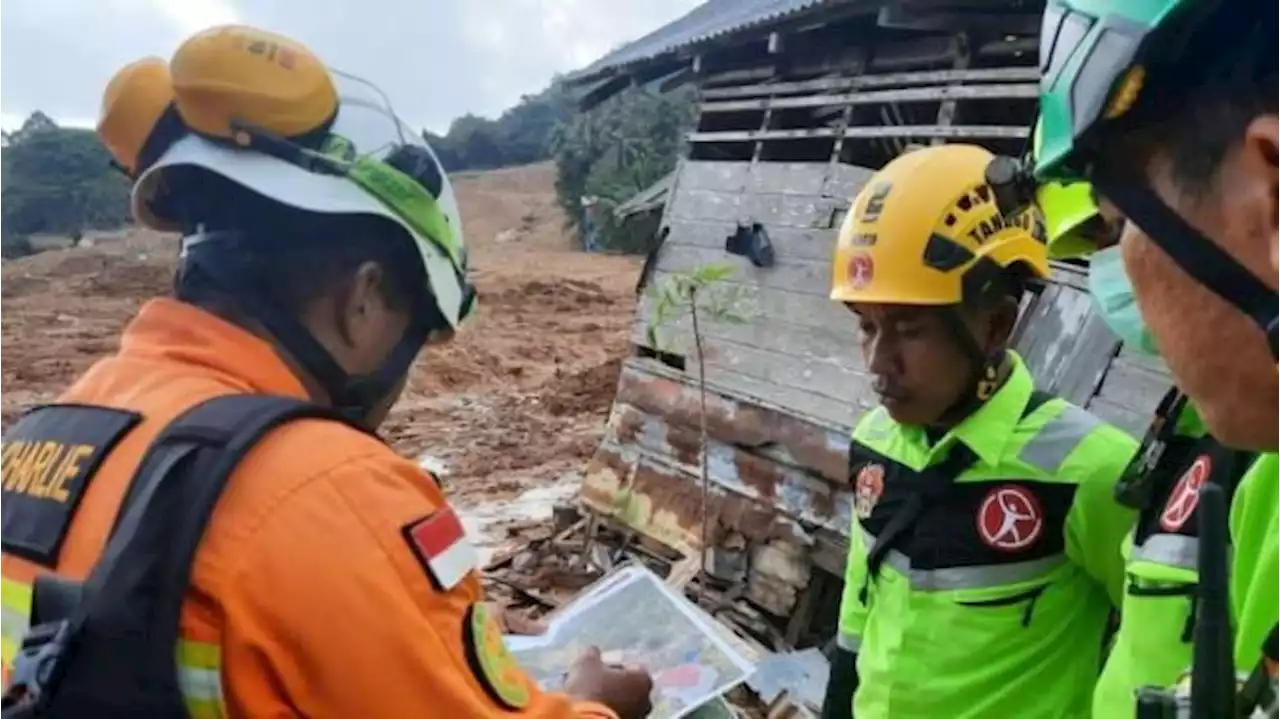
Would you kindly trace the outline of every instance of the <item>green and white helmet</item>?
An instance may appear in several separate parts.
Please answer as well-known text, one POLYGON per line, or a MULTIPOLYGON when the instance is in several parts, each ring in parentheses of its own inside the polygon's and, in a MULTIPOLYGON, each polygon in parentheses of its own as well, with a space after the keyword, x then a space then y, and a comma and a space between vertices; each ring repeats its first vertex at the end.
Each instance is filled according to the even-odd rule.
POLYGON ((1041 98, 1042 146, 1035 165, 1038 179, 1078 179, 1090 158, 1081 151, 1098 127, 1125 114, 1138 98, 1150 67, 1176 59, 1187 50, 1187 38, 1229 13, 1244 14, 1239 19, 1242 26, 1253 14, 1232 0, 1047 0, 1041 32, 1041 98))
POLYGON ((1272 63, 1275 56, 1275 4, 1256 0, 1048 0, 1042 26, 1040 48, 1042 134, 1037 148, 1035 174, 1039 183, 1087 180, 1193 278, 1250 317, 1266 333, 1274 355, 1280 354, 1280 335, 1276 292, 1162 201, 1150 187, 1122 178, 1130 168, 1118 167, 1102 154, 1100 139, 1122 125, 1132 126, 1140 121, 1130 110, 1147 102, 1176 103, 1179 95, 1217 82, 1216 74, 1259 53, 1272 63))

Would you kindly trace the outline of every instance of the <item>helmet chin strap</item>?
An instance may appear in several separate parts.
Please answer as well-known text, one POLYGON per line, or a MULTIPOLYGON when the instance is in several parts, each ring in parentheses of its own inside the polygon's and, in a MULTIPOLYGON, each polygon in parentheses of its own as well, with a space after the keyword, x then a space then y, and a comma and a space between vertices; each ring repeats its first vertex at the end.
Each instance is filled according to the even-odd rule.
POLYGON ((333 407, 355 420, 363 422, 377 405, 387 398, 408 372, 415 358, 433 331, 441 327, 444 321, 435 308, 415 308, 410 326, 377 371, 372 374, 358 377, 350 376, 300 321, 284 310, 265 288, 270 285, 245 258, 250 255, 245 236, 236 232, 206 232, 184 242, 184 265, 187 270, 200 272, 231 297, 248 315, 261 324, 326 393, 333 407))
POLYGON ((999 387, 999 370, 1004 358, 1004 351, 989 355, 985 353, 965 324, 960 313, 959 305, 940 308, 942 319, 956 343, 969 360, 973 368, 970 383, 955 403, 944 412, 943 416, 957 422, 968 416, 995 394, 999 387))
POLYGON ((1124 182, 1104 171, 1098 171, 1093 181, 1100 194, 1108 198, 1179 266, 1184 272, 1250 318, 1266 336, 1273 360, 1280 359, 1280 327, 1278 323, 1277 294, 1214 242, 1194 228, 1146 186, 1124 182))

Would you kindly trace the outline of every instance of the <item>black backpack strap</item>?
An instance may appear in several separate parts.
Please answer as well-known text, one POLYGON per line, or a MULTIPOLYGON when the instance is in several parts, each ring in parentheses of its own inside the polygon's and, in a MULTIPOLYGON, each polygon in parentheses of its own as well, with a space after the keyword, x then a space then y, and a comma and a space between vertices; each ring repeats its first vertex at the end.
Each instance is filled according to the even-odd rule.
MULTIPOLYGON (((157 437, 140 463, 110 541, 82 589, 82 598, 69 616, 62 600, 51 603, 61 617, 43 616, 23 645, 10 687, 26 682, 27 705, 35 700, 38 716, 187 717, 178 681, 175 656, 182 605, 188 589, 192 562, 216 503, 237 463, 271 430, 294 419, 317 418, 339 421, 365 431, 336 411, 291 398, 257 395, 232 395, 211 399, 184 412, 157 437)), ((34 591, 69 597, 67 588, 38 581, 34 591)))
POLYGON ((952 445, 943 461, 922 471, 920 484, 877 536, 873 545, 868 551, 863 585, 860 590, 859 601, 866 606, 870 582, 877 577, 880 569, 889 551, 903 539, 919 520, 928 506, 945 495, 953 484, 956 477, 977 462, 978 458, 971 448, 957 439, 952 445))
POLYGON ((30 627, 49 622, 69 618, 74 612, 83 597, 83 582, 51 574, 42 574, 33 581, 32 600, 28 621, 30 627))
MULTIPOLYGON (((922 471, 922 484, 909 496, 901 509, 890 520, 879 534, 867 555, 867 569, 859 596, 860 603, 866 604, 871 581, 878 577, 879 571, 890 550, 901 541, 920 519, 928 505, 944 496, 958 476, 979 460, 975 452, 958 439, 950 448, 943 461, 922 471)), ((1020 417, 1024 418, 1057 396, 1037 389, 1032 391, 1020 417)))

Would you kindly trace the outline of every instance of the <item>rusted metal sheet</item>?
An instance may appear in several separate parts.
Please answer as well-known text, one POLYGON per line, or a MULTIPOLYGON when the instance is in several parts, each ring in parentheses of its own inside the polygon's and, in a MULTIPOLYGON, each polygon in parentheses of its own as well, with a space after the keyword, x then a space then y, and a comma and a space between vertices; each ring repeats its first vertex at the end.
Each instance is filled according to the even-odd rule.
MULTIPOLYGON (((580 501, 592 510, 611 517, 668 546, 687 552, 696 552, 701 543, 701 518, 702 494, 699 480, 660 458, 649 456, 637 448, 624 446, 606 438, 588 464, 580 494, 580 501)), ((767 536, 774 532, 789 533, 795 531, 794 524, 772 508, 741 495, 735 495, 718 484, 713 484, 708 491, 708 516, 713 524, 733 527, 747 536, 767 536)))
MULTIPOLYGON (((841 503, 839 486, 794 466, 775 456, 765 456, 726 443, 715 437, 709 437, 707 448, 709 481, 726 491, 752 499, 808 526, 834 528, 847 526, 850 518, 848 497, 841 503)), ((699 433, 696 427, 671 423, 661 416, 644 412, 630 405, 617 403, 612 424, 618 443, 637 449, 654 461, 670 465, 674 479, 699 485, 700 479, 698 448, 699 433)))
MULTIPOLYGON (((846 484, 848 439, 847 435, 779 411, 709 392, 707 404, 708 433, 715 439, 737 447, 750 449, 812 473, 838 485, 846 484)), ((655 375, 632 365, 626 365, 620 378, 616 402, 632 405, 646 413, 662 419, 667 425, 698 428, 700 407, 698 387, 655 375)))
MULTIPOLYGON (((787 615, 810 580, 814 553, 831 554, 840 550, 816 545, 815 534, 842 540, 850 527, 851 499, 845 480, 847 437, 843 433, 767 408, 709 391, 707 402, 708 439, 707 443, 708 477, 706 512, 712 546, 745 542, 751 561, 744 592, 755 605, 777 616, 787 615)), ((651 538, 682 551, 696 553, 701 545, 704 501, 700 471, 699 393, 695 385, 648 372, 641 366, 627 364, 624 369, 604 440, 588 465, 579 500, 591 510, 609 516, 651 538)))

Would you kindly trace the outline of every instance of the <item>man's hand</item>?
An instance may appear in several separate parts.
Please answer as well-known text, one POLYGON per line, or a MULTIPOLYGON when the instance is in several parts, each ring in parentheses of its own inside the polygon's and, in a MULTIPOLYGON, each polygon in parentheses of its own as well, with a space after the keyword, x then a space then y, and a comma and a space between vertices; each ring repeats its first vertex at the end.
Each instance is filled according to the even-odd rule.
POLYGON ((645 669, 633 666, 627 667, 605 665, 598 647, 590 647, 576 660, 569 671, 565 683, 565 690, 571 696, 577 699, 601 703, 613 709, 621 719, 642 719, 648 715, 652 708, 650 697, 654 681, 645 669))

